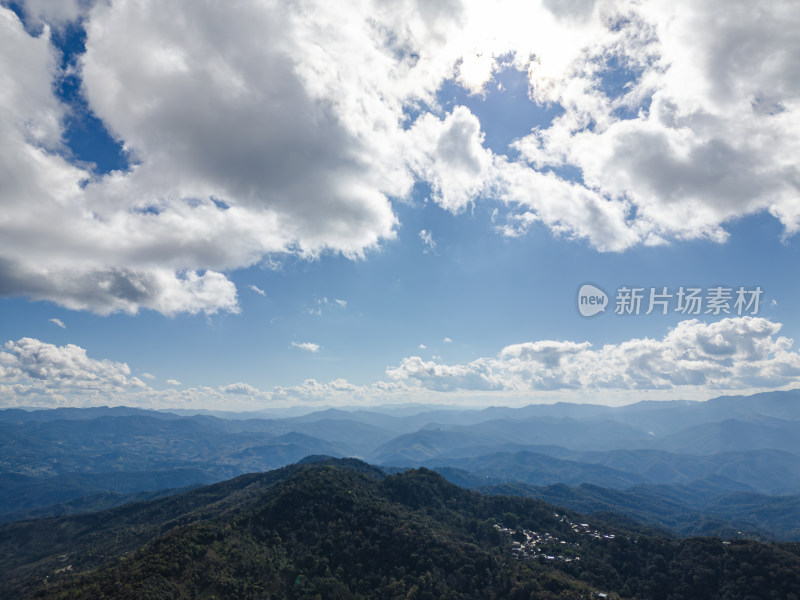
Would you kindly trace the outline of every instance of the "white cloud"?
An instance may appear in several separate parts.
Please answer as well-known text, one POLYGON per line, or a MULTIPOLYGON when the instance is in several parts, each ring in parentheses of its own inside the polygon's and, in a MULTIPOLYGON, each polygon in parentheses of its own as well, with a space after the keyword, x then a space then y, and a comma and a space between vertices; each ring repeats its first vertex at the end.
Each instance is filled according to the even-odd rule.
POLYGON ((443 342, 446 343, 452 343, 452 339, 448 337, 444 337, 446 338, 443 338, 443 342))
POLYGON ((422 344, 421 343, 418 347, 419 349, 423 349, 423 350, 427 348, 426 345, 422 344))
POLYGON ((63 321, 57 318, 52 318, 48 321, 63 329, 66 329, 66 326, 63 322, 63 321))
POLYGON ((94 2, 94 0, 26 0, 21 3, 25 16, 33 28, 38 28, 47 23, 61 27, 86 15, 94 2))
MULTIPOLYGON (((725 240, 724 224, 740 216, 766 210, 778 217, 791 234, 800 228, 797 187, 800 109, 799 62, 800 40, 796 34, 800 16, 791 2, 775 2, 768 11, 753 3, 710 1, 702 2, 645 3, 628 5, 630 20, 582 55, 574 54, 571 67, 559 75, 547 90, 547 97, 565 106, 566 112, 548 129, 537 130, 516 146, 535 167, 571 165, 581 170, 585 184, 580 195, 593 195, 609 224, 602 231, 593 231, 584 223, 564 223, 575 235, 586 237, 600 249, 620 250, 639 242, 656 242, 666 238, 706 237, 716 240, 725 240), (605 94, 600 83, 606 72, 596 65, 612 59, 641 74, 622 95, 605 94)), ((507 199, 541 213, 543 208, 511 196, 507 199)))
POLYGON ((483 360, 474 361, 466 365, 445 365, 431 361, 425 361, 418 356, 403 358, 399 367, 386 369, 387 376, 392 380, 402 382, 410 381, 424 388, 439 391, 473 390, 490 391, 498 391, 504 389, 504 383, 491 372, 491 367, 483 360))
MULTIPOLYGON (((427 361, 417 356, 404 357, 398 366, 386 368, 386 380, 360 386, 340 378, 324 383, 311 378, 299 385, 277 387, 265 392, 243 381, 219 387, 184 387, 175 379, 166 379, 167 389, 155 390, 133 375, 128 364, 89 357, 85 349, 73 345, 57 346, 29 338, 6 342, 0 351, 0 406, 100 405, 109 403, 156 408, 176 407, 254 410, 268 406, 285 406, 300 402, 319 405, 347 405, 436 401, 457 404, 521 404, 545 400, 582 401, 614 403, 667 398, 702 399, 725 393, 743 393, 796 386, 800 380, 800 356, 791 339, 779 335, 781 325, 760 317, 735 317, 709 323, 692 320, 682 321, 660 339, 638 338, 594 348, 587 342, 542 340, 509 345, 492 357, 482 357, 464 364, 442 364, 439 355, 427 361)), ((291 346, 316 353, 318 344, 294 342, 291 346)), ((153 379, 152 375, 143 372, 142 378, 153 379)))
POLYGON ((341 309, 347 308, 347 300, 337 299, 329 300, 328 297, 323 297, 316 300, 316 306, 306 309, 305 313, 315 316, 322 316, 323 312, 323 307, 331 305, 341 309))
POLYGON ((302 42, 305 14, 247 2, 233 10, 176 2, 162 8, 122 1, 94 6, 87 20, 87 50, 80 63, 85 95, 94 111, 123 145, 135 164, 130 170, 97 178, 45 148, 58 149, 63 109, 50 93, 56 70, 47 32, 38 38, 29 37, 13 13, 1 7, 3 32, 0 60, 13 75, 0 98, 3 109, 0 190, 7 205, 0 223, 0 232, 8 242, 0 256, 0 292, 21 294, 103 314, 149 308, 166 313, 236 311, 236 290, 223 271, 254 264, 270 253, 293 252, 310 255, 329 250, 355 256, 394 234, 395 219, 386 194, 403 194, 409 182, 401 177, 398 184, 367 157, 376 155, 369 143, 347 127, 325 99, 314 96, 290 55, 308 63, 316 46, 302 42), (271 44, 246 42, 266 37, 271 44))
POLYGON ((417 400, 415 393, 402 384, 379 381, 369 385, 358 386, 342 378, 338 378, 325 383, 309 378, 299 385, 274 388, 269 394, 271 402, 278 404, 286 404, 295 405, 299 402, 315 405, 341 406, 368 405, 391 403, 403 403, 417 400))
POLYGON ((258 229, 249 232, 242 222, 231 223, 247 237, 239 255, 225 257, 237 264, 295 243, 310 254, 329 248, 354 255, 392 233, 395 220, 384 191, 365 156, 369 149, 340 119, 327 100, 317 98, 301 71, 323 59, 313 53, 337 41, 335 32, 307 44, 304 37, 315 20, 330 17, 322 11, 301 11, 290 6, 274 7, 254 2, 242 2, 236 8, 178 2, 156 9, 127 1, 96 7, 87 29, 87 51, 82 63, 85 88, 92 107, 143 163, 130 178, 143 186, 142 192, 162 190, 165 177, 181 182, 175 190, 182 197, 221 198, 242 217, 257 220, 258 229), (124 48, 135 41, 138 51, 132 54, 124 48))
POLYGON ((68 168, 65 162, 54 157, 48 152, 59 147, 61 131, 60 124, 64 110, 52 93, 51 83, 58 70, 55 53, 49 42, 48 27, 37 38, 28 34, 14 13, 4 7, 0 8, 0 64, 7 75, 4 79, 3 90, 0 99, 3 109, 0 124, 3 130, 2 158, 4 189, 18 193, 28 191, 43 193, 42 184, 51 184, 55 187, 68 187, 70 177, 79 171, 68 168), (23 150, 22 155, 15 157, 10 153, 14 149, 23 150), (22 170, 16 173, 11 169, 14 165, 22 170))
POLYGON ((555 234, 573 238, 587 239, 593 246, 603 251, 618 251, 623 250, 645 239, 646 233, 639 224, 629 222, 627 216, 631 207, 626 200, 611 200, 596 191, 560 178, 552 172, 542 173, 521 164, 499 159, 495 163, 495 174, 498 193, 511 208, 504 224, 494 227, 505 235, 514 237, 525 234, 534 223, 541 222, 555 234))
POLYGON ((599 390, 734 389, 776 388, 800 382, 800 354, 792 350, 793 340, 778 335, 781 325, 762 318, 737 316, 709 324, 694 320, 682 321, 660 340, 636 339, 592 349, 590 343, 547 340, 517 344, 506 347, 495 357, 478 359, 467 364, 446 365, 412 356, 402 360, 400 366, 386 369, 390 379, 409 383, 433 390, 487 390, 540 391, 567 390, 590 392, 599 390))
POLYGON ((431 232, 423 228, 418 234, 423 243, 427 247, 423 252, 428 253, 428 249, 432 250, 436 248, 436 243, 433 237, 431 232))
POLYGON ((318 344, 310 342, 302 342, 300 343, 296 342, 292 342, 291 347, 297 348, 306 351, 314 353, 318 352, 321 348, 318 344))
POLYGON ((180 312, 213 314, 221 310, 235 313, 239 311, 236 286, 224 275, 210 270, 201 274, 195 271, 175 272, 166 268, 154 267, 143 270, 122 269, 114 267, 89 271, 73 270, 55 273, 42 264, 32 265, 23 273, 20 269, 22 264, 4 264, 0 261, 0 278, 4 278, 6 284, 26 291, 31 298, 39 300, 55 300, 70 309, 89 309, 103 315, 115 312, 137 313, 140 308, 152 309, 167 315, 173 315, 180 312), (53 297, 54 290, 58 291, 58 298, 53 297))
POLYGON ((417 180, 430 184, 433 201, 456 214, 488 197, 507 206, 494 225, 506 235, 522 235, 536 222, 567 238, 582 238, 604 252, 692 237, 725 240, 725 224, 744 215, 769 210, 791 235, 800 229, 798 190, 800 141, 800 14, 791 0, 775 0, 768 9, 746 0, 551 2, 355 2, 238 2, 233 6, 184 0, 164 3, 27 0, 24 7, 32 21, 59 24, 82 17, 87 31, 86 52, 76 65, 89 106, 122 145, 133 166, 101 177, 72 159, 62 143, 69 110, 52 95, 61 73, 46 25, 38 37, 27 33, 13 11, 0 7, 0 67, 7 75, 0 97, 0 192, 5 206, 0 219, 0 295, 24 295, 102 314, 150 309, 166 314, 236 312, 238 295, 228 272, 289 254, 312 257, 328 251, 356 257, 395 235, 397 220, 390 200, 408 196, 417 180), (495 154, 484 146, 483 123, 463 105, 444 113, 435 98, 444 83, 455 81, 472 94, 485 94, 495 73, 509 67, 528 73, 533 101, 560 105, 564 114, 516 142, 517 159, 495 154), (630 79, 628 86, 611 89, 619 76, 630 79), (580 174, 579 182, 566 178, 567 171, 580 174))
POLYGON ((256 388, 246 383, 238 382, 237 383, 229 384, 220 388, 220 391, 224 393, 245 396, 257 396, 262 393, 256 388))
MULTIPOLYGON (((167 389, 157 391, 132 374, 128 364, 106 359, 91 358, 85 349, 72 344, 57 346, 28 337, 15 341, 9 341, 0 347, 0 406, 33 406, 50 407, 67 405, 73 406, 123 405, 147 408, 207 408, 254 409, 261 408, 271 398, 245 383, 234 383, 218 390, 208 387, 181 387, 181 383, 174 379, 166 379, 167 389)), ((141 373, 143 379, 156 379, 151 373, 141 373)))
POLYGON ((483 147, 483 137, 479 120, 466 107, 458 106, 442 120, 429 113, 418 118, 408 132, 408 153, 411 167, 420 178, 430 183, 433 190, 433 200, 442 207, 454 212, 461 211, 476 199, 487 187, 491 175, 492 153, 483 147))
POLYGON ((266 296, 266 292, 254 284, 251 284, 249 287, 252 291, 260 295, 265 297, 266 296))
POLYGON ((23 338, 16 341, 7 341, 0 351, 0 383, 15 386, 17 393, 27 396, 40 395, 44 397, 76 395, 94 398, 100 398, 119 393, 134 391, 146 387, 141 380, 131 375, 131 370, 127 364, 104 359, 100 360, 89 358, 85 349, 74 345, 57 346, 31 338, 23 338))
POLYGON ((356 390, 356 386, 352 385, 344 379, 338 379, 334 380, 328 384, 319 383, 314 379, 308 379, 298 386, 284 387, 277 387, 272 391, 277 396, 296 400, 301 399, 306 401, 313 400, 328 400, 333 393, 342 393, 350 394, 356 390))

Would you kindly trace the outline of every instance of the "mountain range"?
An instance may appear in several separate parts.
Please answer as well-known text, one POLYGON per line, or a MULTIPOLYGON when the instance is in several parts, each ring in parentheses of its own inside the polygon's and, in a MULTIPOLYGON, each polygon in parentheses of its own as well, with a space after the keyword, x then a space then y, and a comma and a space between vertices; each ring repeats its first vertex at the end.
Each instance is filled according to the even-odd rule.
POLYGON ((479 489, 496 489, 544 499, 588 513, 612 511, 679 534, 742 531, 742 536, 787 540, 800 539, 795 517, 800 497, 800 390, 722 397, 703 402, 645 402, 619 407, 567 403, 476 409, 437 407, 331 408, 291 416, 152 410, 124 407, 66 408, 44 410, 0 409, 0 522, 47 515, 75 514, 220 481, 246 473, 267 471, 296 462, 309 455, 358 458, 397 473, 414 466, 435 470, 459 485, 479 489))

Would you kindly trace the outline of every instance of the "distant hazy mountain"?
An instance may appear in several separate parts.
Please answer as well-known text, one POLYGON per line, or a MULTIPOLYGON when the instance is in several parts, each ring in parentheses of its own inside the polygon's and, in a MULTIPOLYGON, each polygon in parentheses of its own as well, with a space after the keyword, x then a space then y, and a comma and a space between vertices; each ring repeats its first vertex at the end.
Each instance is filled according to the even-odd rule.
POLYGON ((0 410, 0 422, 17 423, 36 421, 73 420, 87 420, 102 417, 145 416, 153 418, 174 419, 179 417, 169 412, 163 412, 122 406, 116 407, 101 406, 84 408, 63 407, 52 409, 40 409, 26 410, 14 408, 0 410))
POLYGON ((381 445, 372 452, 370 456, 372 461, 379 464, 405 466, 412 466, 420 464, 432 458, 464 446, 478 444, 490 445, 497 442, 495 438, 489 435, 480 435, 469 432, 440 429, 426 429, 399 436, 381 445))
POLYGON ((60 516, 67 515, 77 515, 85 513, 105 510, 131 503, 141 502, 178 494, 200 487, 199 483, 181 488, 162 488, 155 491, 144 491, 128 493, 121 493, 105 491, 60 501, 55 504, 49 504, 45 507, 35 508, 27 505, 14 512, 0 515, 0 523, 60 516))
POLYGON ((641 476, 601 465, 565 460, 546 455, 524 451, 512 454, 508 453, 491 454, 473 458, 449 459, 432 459, 423 465, 430 468, 450 467, 497 480, 530 483, 538 485, 549 485, 555 483, 564 483, 568 485, 575 485, 585 482, 621 489, 627 488, 645 481, 641 476))
POLYGON ((0 409, 0 514, 35 509, 101 493, 129 494, 217 481, 244 473, 269 470, 297 461, 310 454, 360 458, 391 467, 427 466, 446 469, 466 485, 519 482, 541 487, 560 482, 574 487, 587 482, 608 489, 627 489, 640 484, 665 484, 690 498, 690 488, 703 481, 728 493, 743 491, 766 494, 800 494, 800 390, 719 398, 704 402, 644 402, 622 407, 562 403, 515 408, 493 407, 480 410, 435 406, 325 409, 298 415, 296 411, 269 414, 210 412, 193 414, 122 407, 64 408, 49 410, 0 409))
POLYGON ((800 451, 800 422, 760 416, 750 416, 747 421, 736 419, 726 419, 722 421, 693 426, 668 435, 658 440, 655 446, 668 450, 701 454, 709 454, 742 450, 773 449, 796 453, 800 451))
POLYGON ((611 512, 623 514, 634 518, 640 522, 664 528, 680 536, 716 535, 721 536, 760 536, 767 539, 800 541, 800 495, 786 496, 768 496, 745 491, 731 492, 729 482, 700 480, 688 485, 638 485, 626 490, 614 490, 591 484, 569 487, 562 484, 540 487, 523 484, 502 484, 479 487, 483 493, 519 495, 543 500, 553 504, 588 514, 611 512))
POLYGON ((49 477, 35 477, 6 473, 0 474, 0 522, 3 515, 43 508, 99 493, 107 492, 121 494, 177 488, 198 484, 205 484, 216 481, 220 478, 195 469, 177 469, 166 471, 131 471, 112 473, 67 473, 49 477))
POLYGON ((765 494, 781 494, 800 493, 800 456, 780 450, 760 449, 748 451, 724 452, 702 456, 642 450, 616 451, 605 453, 583 453, 580 458, 587 462, 596 463, 638 474, 653 483, 683 483, 712 476, 719 476, 746 484, 765 494))
POLYGON ((0 419, 0 515, 27 509, 36 509, 97 493, 108 492, 124 494, 209 483, 247 472, 267 470, 295 462, 310 454, 345 456, 358 452, 356 446, 334 443, 293 431, 273 433, 284 428, 268 421, 229 421, 207 416, 186 418, 154 416, 149 412, 110 416, 103 411, 101 416, 83 419, 74 412, 68 413, 77 418, 48 420, 40 417, 27 421, 0 419))
POLYGON ((299 432, 325 440, 353 447, 355 452, 365 454, 395 435, 393 431, 367 423, 362 423, 356 420, 323 418, 319 420, 300 422, 291 422, 285 424, 293 431, 299 432))
POLYGON ((399 436, 376 449, 370 456, 371 460, 379 463, 411 466, 460 449, 480 446, 489 451, 495 451, 508 444, 560 445, 575 449, 611 449, 643 446, 651 442, 651 436, 630 426, 605 419, 593 421, 564 418, 541 417, 517 421, 509 419, 492 420, 472 425, 430 425, 416 432, 399 436))
POLYGON ((800 494, 800 457, 794 454, 775 450, 758 450, 743 452, 730 452, 701 456, 643 449, 596 452, 571 451, 560 447, 542 446, 529 450, 483 454, 477 456, 450 458, 440 456, 421 463, 430 468, 451 467, 483 477, 529 483, 540 486, 561 483, 572 485, 586 482, 613 488, 624 488, 639 483, 666 484, 684 484, 699 480, 713 478, 732 482, 727 491, 746 489, 766 494, 800 494))
POLYGON ((768 392, 745 396, 724 396, 701 402, 674 401, 662 402, 642 402, 610 409, 607 417, 653 433, 660 437, 694 426, 734 419, 747 421, 750 417, 759 416, 770 417, 792 421, 800 421, 800 390, 768 392))

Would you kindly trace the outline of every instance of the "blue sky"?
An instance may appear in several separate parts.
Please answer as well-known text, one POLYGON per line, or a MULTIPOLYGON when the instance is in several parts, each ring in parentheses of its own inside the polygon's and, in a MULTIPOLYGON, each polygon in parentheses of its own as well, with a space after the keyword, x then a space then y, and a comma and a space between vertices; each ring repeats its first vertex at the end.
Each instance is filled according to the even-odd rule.
POLYGON ((726 4, 629 5, 598 2, 502 4, 488 15, 476 3, 436 14, 429 6, 344 4, 348 27, 330 28, 341 16, 318 3, 299 13, 280 2, 198 10, 176 0, 158 8, 130 2, 2 3, 0 64, 12 83, 4 96, 0 151, 0 294, 0 404, 7 406, 122 404, 249 410, 291 405, 370 405, 409 402, 485 405, 569 400, 615 403, 796 387, 800 369, 797 277, 800 218, 797 159, 800 93, 792 49, 800 49, 791 4, 753 12, 742 2, 724 23, 713 17, 726 4), (763 289, 759 311, 712 314, 614 314, 615 295, 622 286, 645 288, 763 289), (596 284, 611 297, 608 311, 587 319, 578 313, 577 290, 584 283, 596 284), (740 53, 749 38, 760 41, 756 52, 740 53), (737 60, 720 60, 720 46, 737 60))

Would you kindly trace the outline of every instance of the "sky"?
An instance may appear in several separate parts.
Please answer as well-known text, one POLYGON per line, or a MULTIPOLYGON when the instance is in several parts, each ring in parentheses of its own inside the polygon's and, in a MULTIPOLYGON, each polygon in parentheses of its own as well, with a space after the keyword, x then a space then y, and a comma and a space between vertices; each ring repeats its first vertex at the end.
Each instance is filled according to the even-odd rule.
POLYGON ((690 399, 799 387, 800 381, 800 234, 800 10, 794 0, 762 2, 727 0, 360 1, 32 0, 0 3, 0 407, 119 405, 230 410, 420 403, 477 406, 564 401, 621 404, 643 400, 690 399))

